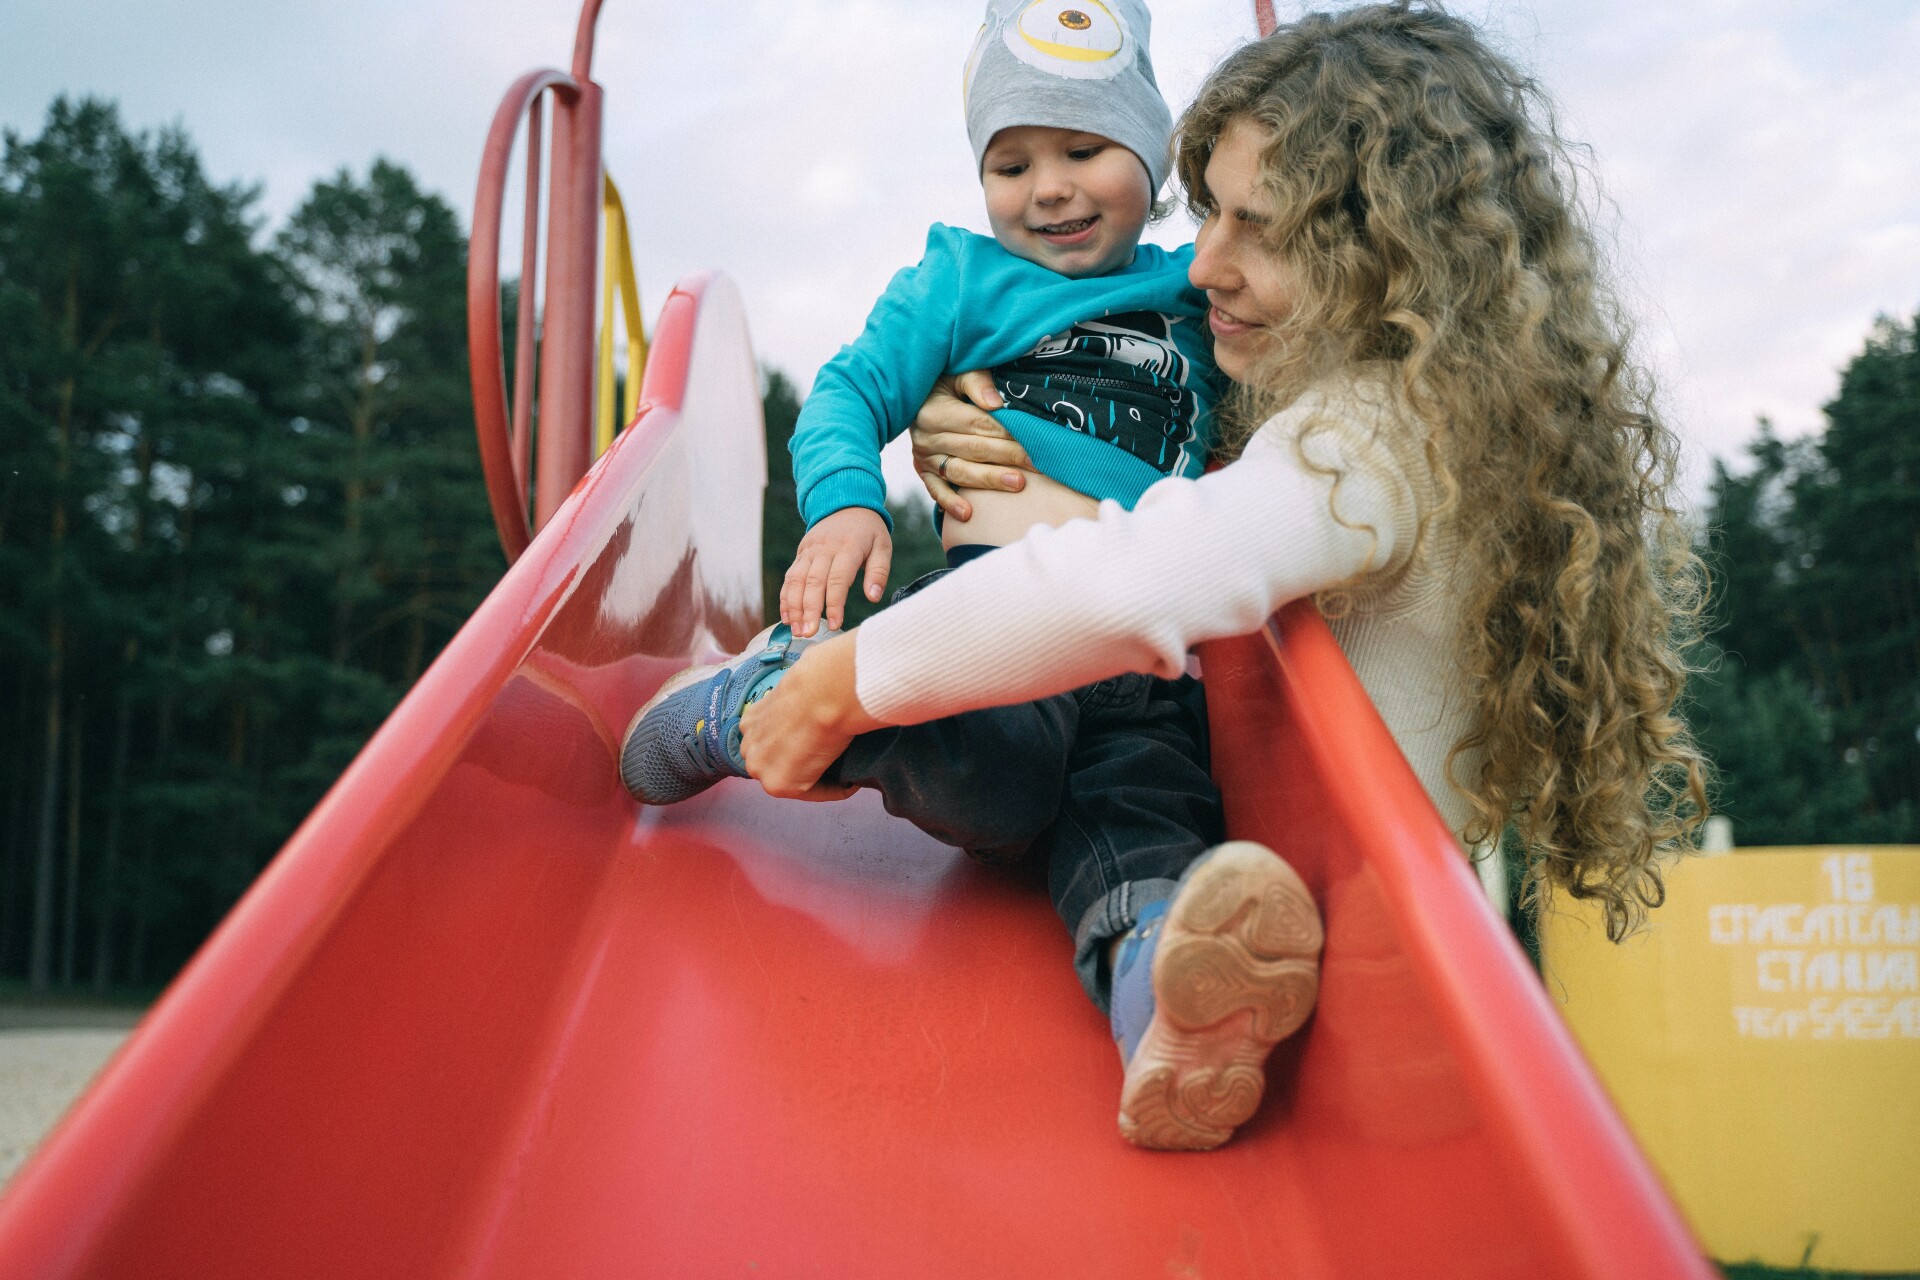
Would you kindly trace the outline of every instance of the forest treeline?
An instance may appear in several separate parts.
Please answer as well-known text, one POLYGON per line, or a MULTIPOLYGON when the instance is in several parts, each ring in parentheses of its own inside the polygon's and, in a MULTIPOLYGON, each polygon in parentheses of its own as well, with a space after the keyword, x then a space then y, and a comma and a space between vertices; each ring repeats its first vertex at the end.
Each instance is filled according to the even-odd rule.
POLYGON ((1815 436, 1782 442, 1764 420, 1739 472, 1717 462, 1710 492, 1704 551, 1713 577, 1710 636, 1693 689, 1692 718, 1719 771, 1718 806, 1731 820, 1739 844, 1920 843, 1920 313, 1906 321, 1883 317, 1842 372, 1837 396, 1825 406, 1826 430, 1815 436))
MULTIPOLYGON (((0 165, 0 888, 0 978, 47 986, 148 989, 166 980, 230 906, 503 572, 474 447, 465 351, 465 241, 454 209, 391 161, 318 182, 280 228, 263 227, 255 189, 211 181, 182 131, 131 132, 109 103, 60 100, 36 138, 7 135, 0 165)), ((1692 706, 1742 843, 1913 838, 1920 777, 1920 367, 1913 324, 1883 322, 1845 373, 1823 437, 1785 444, 1763 428, 1748 467, 1716 473, 1705 551, 1716 572, 1716 627, 1692 706)), ((762 561, 770 605, 800 532, 784 447, 800 403, 792 381, 770 372, 764 399, 770 462, 762 561)), ((925 514, 896 511, 895 587, 940 562, 925 514)))
MULTIPOLYGON (((41 986, 150 987, 166 980, 219 920, 504 571, 475 452, 466 355, 465 239, 453 208, 391 161, 319 182, 277 231, 263 230, 255 189, 212 182, 182 131, 131 132, 107 102, 60 100, 34 139, 7 133, 0 171, 0 718, 0 976, 41 986)), ((781 459, 799 402, 791 382, 775 373, 768 381, 769 450, 776 452, 766 559, 776 584, 800 535, 781 459)), ((905 572, 938 553, 924 516, 901 511, 905 572)))
POLYGON ((8 746, 0 770, 0 972, 45 984, 145 985, 164 980, 217 921, 503 571, 475 461, 464 350, 464 239, 454 210, 389 162, 317 183, 281 229, 263 235, 254 190, 212 182, 182 132, 129 133, 110 104, 61 100, 36 139, 8 135, 0 165, 0 649, 0 710, 8 746))

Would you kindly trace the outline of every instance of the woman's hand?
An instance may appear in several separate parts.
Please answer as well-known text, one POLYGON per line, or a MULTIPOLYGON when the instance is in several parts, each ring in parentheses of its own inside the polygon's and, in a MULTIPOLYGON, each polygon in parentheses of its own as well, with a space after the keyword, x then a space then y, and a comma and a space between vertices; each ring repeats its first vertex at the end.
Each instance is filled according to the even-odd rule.
POLYGON ((820 801, 845 799, 858 788, 819 784, 820 776, 844 751, 855 735, 885 726, 862 709, 855 687, 856 630, 810 648, 764 697, 746 707, 742 715, 741 755, 750 773, 772 796, 820 801))
POLYGON ((1005 407, 988 373, 975 370, 939 380, 917 416, 911 432, 915 470, 935 502, 951 519, 970 520, 973 507, 958 491, 969 488, 1018 492, 1026 485, 1022 471, 1034 468, 1025 450, 985 410, 1005 407))

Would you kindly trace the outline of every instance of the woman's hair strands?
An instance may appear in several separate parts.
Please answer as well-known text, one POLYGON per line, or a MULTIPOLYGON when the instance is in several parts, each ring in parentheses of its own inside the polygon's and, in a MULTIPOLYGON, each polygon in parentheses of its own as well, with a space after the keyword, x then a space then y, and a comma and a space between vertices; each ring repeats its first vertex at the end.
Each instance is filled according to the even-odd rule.
POLYGON ((1440 504, 1457 529, 1464 589, 1461 664, 1476 720, 1449 758, 1449 773, 1475 809, 1469 840, 1495 839, 1510 823, 1527 848, 1534 889, 1599 900, 1612 937, 1625 936, 1663 899, 1660 856, 1684 846, 1706 809, 1706 766, 1675 710, 1687 672, 1682 653, 1702 604, 1703 575, 1671 498, 1678 444, 1655 410, 1650 377, 1629 358, 1629 326, 1602 278, 1597 242, 1581 206, 1577 172, 1540 88, 1457 17, 1405 1, 1306 17, 1228 57, 1179 124, 1176 165, 1197 217, 1210 211, 1204 173, 1221 132, 1243 119, 1265 133, 1259 186, 1274 215, 1268 242, 1295 277, 1294 301, 1237 410, 1238 438, 1319 381, 1365 364, 1391 369, 1410 422, 1422 423, 1440 504))

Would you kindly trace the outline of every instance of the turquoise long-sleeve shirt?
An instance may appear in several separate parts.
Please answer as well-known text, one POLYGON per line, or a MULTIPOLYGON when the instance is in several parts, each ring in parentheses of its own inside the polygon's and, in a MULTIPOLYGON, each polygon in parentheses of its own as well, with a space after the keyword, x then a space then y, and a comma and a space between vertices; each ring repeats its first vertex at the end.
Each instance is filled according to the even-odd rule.
POLYGON ((993 414, 1026 449, 1040 472, 1096 499, 1113 499, 1130 508, 1150 484, 1169 475, 1196 476, 1203 470, 1220 383, 1205 325, 1206 300, 1186 279, 1193 252, 1140 244, 1128 266, 1102 276, 1074 279, 1014 256, 990 238, 936 223, 921 262, 897 273, 870 313, 863 333, 822 368, 801 413, 790 445, 801 513, 809 527, 834 511, 857 505, 887 516, 879 450, 908 427, 940 375, 988 368, 1009 407, 993 414))

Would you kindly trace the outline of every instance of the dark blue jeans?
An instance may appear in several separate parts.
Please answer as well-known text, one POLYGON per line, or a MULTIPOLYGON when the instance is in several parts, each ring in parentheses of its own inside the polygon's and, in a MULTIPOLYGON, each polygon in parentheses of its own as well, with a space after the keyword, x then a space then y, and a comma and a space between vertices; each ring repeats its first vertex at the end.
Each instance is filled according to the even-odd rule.
MULTIPOLYGON (((1142 907, 1170 896, 1180 875, 1201 853, 1224 838, 1221 799, 1211 779, 1204 690, 1191 676, 1172 681, 1130 673, 1033 702, 974 711, 922 724, 888 728, 859 736, 825 776, 828 781, 877 789, 887 810, 940 840, 990 863, 1044 862, 1052 901, 1075 939, 1075 967, 1085 989, 1102 1011, 1108 1008, 1107 943, 1132 927, 1142 907)), ((899 600, 952 570, 925 575, 895 594, 899 600)))

